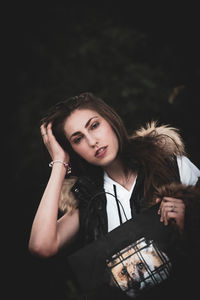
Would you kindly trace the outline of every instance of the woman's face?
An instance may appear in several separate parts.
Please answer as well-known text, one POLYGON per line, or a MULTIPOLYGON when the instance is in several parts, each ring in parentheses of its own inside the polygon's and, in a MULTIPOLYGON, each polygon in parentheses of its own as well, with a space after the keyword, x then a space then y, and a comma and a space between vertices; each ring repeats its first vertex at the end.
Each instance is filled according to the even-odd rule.
POLYGON ((92 164, 100 166, 105 167, 111 164, 116 159, 119 147, 118 140, 116 135, 109 123, 100 115, 95 111, 89 109, 85 109, 79 110, 77 109, 67 118, 64 124, 64 129, 66 136, 70 143, 74 151, 87 161, 92 164))

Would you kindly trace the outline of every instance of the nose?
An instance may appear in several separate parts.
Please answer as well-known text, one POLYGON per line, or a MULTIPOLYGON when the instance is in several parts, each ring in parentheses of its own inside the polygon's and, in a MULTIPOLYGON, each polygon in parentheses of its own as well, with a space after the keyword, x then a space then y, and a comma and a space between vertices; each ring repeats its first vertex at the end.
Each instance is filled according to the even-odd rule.
POLYGON ((137 281, 133 279, 131 279, 128 283, 128 287, 131 288, 135 289, 136 290, 140 289, 140 282, 137 281))
POLYGON ((97 145, 98 143, 95 137, 91 135, 88 135, 87 137, 88 145, 92 147, 98 146, 97 145))

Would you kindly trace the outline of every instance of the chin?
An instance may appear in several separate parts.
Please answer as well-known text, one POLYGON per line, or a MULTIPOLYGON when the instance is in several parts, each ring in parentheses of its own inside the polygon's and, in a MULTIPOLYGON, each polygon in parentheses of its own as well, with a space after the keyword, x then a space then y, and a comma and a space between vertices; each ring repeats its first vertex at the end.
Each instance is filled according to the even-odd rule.
POLYGON ((102 160, 102 162, 98 165, 101 166, 103 168, 111 167, 116 161, 116 157, 108 157, 106 158, 104 159, 106 160, 102 160))

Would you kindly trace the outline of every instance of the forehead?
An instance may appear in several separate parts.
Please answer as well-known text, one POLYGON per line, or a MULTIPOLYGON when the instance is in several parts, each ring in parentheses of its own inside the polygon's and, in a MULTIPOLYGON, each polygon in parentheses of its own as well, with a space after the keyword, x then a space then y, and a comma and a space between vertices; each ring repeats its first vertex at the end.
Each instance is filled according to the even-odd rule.
POLYGON ((80 131, 81 131, 81 129, 85 128, 85 126, 89 119, 96 117, 102 117, 96 111, 88 109, 76 109, 76 110, 72 112, 68 118, 66 120, 64 124, 64 130, 67 137, 68 137, 75 132, 80 131))

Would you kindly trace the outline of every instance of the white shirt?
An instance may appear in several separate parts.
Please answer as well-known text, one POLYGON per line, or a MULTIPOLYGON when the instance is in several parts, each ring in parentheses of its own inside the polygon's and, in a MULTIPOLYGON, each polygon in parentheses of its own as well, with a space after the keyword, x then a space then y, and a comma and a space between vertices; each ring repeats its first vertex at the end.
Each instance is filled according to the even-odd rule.
POLYGON ((194 185, 197 183, 198 179, 199 176, 200 178, 200 171, 187 157, 183 156, 178 156, 177 159, 181 183, 188 185, 194 185))
MULTIPOLYGON (((107 209, 108 227, 108 232, 120 225, 118 210, 114 192, 113 184, 116 186, 117 198, 120 202, 119 205, 123 223, 128 219, 131 219, 131 215, 130 200, 134 187, 135 188, 136 178, 130 190, 129 191, 108 176, 108 174, 104 171, 104 189, 106 193, 107 202, 106 211, 107 209)), ((178 156, 177 159, 181 183, 188 185, 195 185, 197 181, 200 176, 200 171, 187 157, 183 156, 178 156)))

